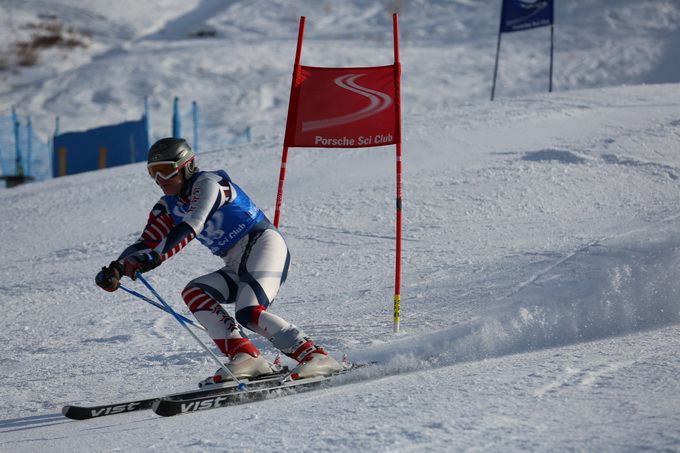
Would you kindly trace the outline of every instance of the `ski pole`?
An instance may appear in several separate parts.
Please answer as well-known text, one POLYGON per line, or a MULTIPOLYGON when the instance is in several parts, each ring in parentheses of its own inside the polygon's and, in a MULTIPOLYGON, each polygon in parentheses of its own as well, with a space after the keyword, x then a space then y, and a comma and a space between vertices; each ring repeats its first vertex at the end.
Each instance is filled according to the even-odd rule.
POLYGON ((169 304, 165 301, 139 272, 135 275, 152 293, 163 305, 168 312, 173 315, 178 322, 183 326, 196 341, 219 365, 222 370, 223 370, 237 383, 239 391, 245 391, 247 387, 246 383, 240 381, 228 367, 224 364, 220 358, 215 355, 213 351, 208 348, 188 326, 179 314, 175 312, 169 304))
MULTIPOLYGON (((121 285, 120 288, 132 295, 137 297, 146 302, 168 313, 170 313, 163 305, 131 289, 121 285)), ((207 329, 201 325, 196 323, 193 321, 181 315, 178 315, 187 323, 194 327, 202 330, 207 332, 207 329)))

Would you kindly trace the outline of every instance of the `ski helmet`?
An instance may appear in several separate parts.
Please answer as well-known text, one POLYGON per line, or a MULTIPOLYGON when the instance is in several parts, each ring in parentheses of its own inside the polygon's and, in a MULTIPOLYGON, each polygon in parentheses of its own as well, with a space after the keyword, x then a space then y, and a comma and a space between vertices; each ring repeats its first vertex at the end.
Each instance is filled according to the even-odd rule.
POLYGON ((147 164, 151 176, 155 179, 159 176, 167 179, 181 170, 184 181, 189 180, 197 170, 194 160, 195 156, 193 151, 184 138, 163 138, 154 143, 149 150, 147 164))

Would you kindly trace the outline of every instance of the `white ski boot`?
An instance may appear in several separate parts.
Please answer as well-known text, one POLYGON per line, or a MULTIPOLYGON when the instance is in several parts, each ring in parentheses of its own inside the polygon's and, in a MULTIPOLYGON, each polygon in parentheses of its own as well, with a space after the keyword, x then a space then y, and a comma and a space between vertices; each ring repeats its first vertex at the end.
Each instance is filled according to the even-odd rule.
MULTIPOLYGON (((225 365, 238 380, 256 377, 273 373, 274 371, 268 362, 261 355, 259 351, 248 339, 229 339, 228 342, 230 362, 225 365)), ((216 371, 215 375, 205 379, 199 383, 199 387, 215 384, 233 379, 222 367, 216 371)))
POLYGON ((332 357, 327 354, 322 348, 317 346, 311 341, 307 341, 296 350, 291 356, 298 361, 299 365, 292 370, 289 377, 294 380, 303 378, 307 378, 319 376, 327 376, 337 372, 343 371, 345 368, 332 357))

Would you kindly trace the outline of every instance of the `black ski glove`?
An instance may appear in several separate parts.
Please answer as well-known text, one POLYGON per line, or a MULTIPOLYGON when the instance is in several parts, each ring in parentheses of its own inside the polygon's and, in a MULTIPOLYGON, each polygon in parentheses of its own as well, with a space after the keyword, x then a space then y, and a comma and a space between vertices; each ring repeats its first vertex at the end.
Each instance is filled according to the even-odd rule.
POLYGON ((130 256, 123 261, 124 274, 135 281, 137 271, 138 273, 145 273, 159 266, 162 262, 161 255, 157 252, 153 251, 149 253, 142 253, 130 256))
POLYGON ((103 267, 101 271, 97 275, 95 279, 97 285, 106 291, 113 292, 117 290, 120 286, 120 280, 124 274, 124 269, 123 265, 116 261, 112 261, 108 267, 103 267))

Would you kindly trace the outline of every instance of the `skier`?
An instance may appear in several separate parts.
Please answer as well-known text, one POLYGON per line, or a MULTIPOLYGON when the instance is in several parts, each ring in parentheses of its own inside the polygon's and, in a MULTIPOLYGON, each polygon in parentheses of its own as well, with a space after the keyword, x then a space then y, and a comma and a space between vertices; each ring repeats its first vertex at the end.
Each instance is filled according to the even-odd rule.
MULTIPOLYGON (((151 146, 148 153, 148 172, 164 193, 151 212, 146 226, 139 239, 124 250, 120 256, 97 274, 95 283, 108 292, 118 290, 123 275, 135 280, 136 273, 150 271, 177 253, 195 237, 214 254, 222 258, 225 266, 218 270, 190 281, 182 291, 183 299, 194 316, 205 328, 221 352, 230 359, 226 366, 238 379, 249 378, 271 373, 272 368, 248 338, 243 336, 239 324, 269 340, 275 347, 299 363, 290 373, 293 379, 325 375, 341 370, 342 366, 317 345, 298 327, 267 311, 285 280, 291 256, 281 234, 225 171, 200 171, 196 165, 194 153, 185 140, 180 138, 163 138, 151 146), (222 304, 233 304, 235 317, 228 314, 222 304)), ((207 383, 230 379, 221 368, 207 383)))

